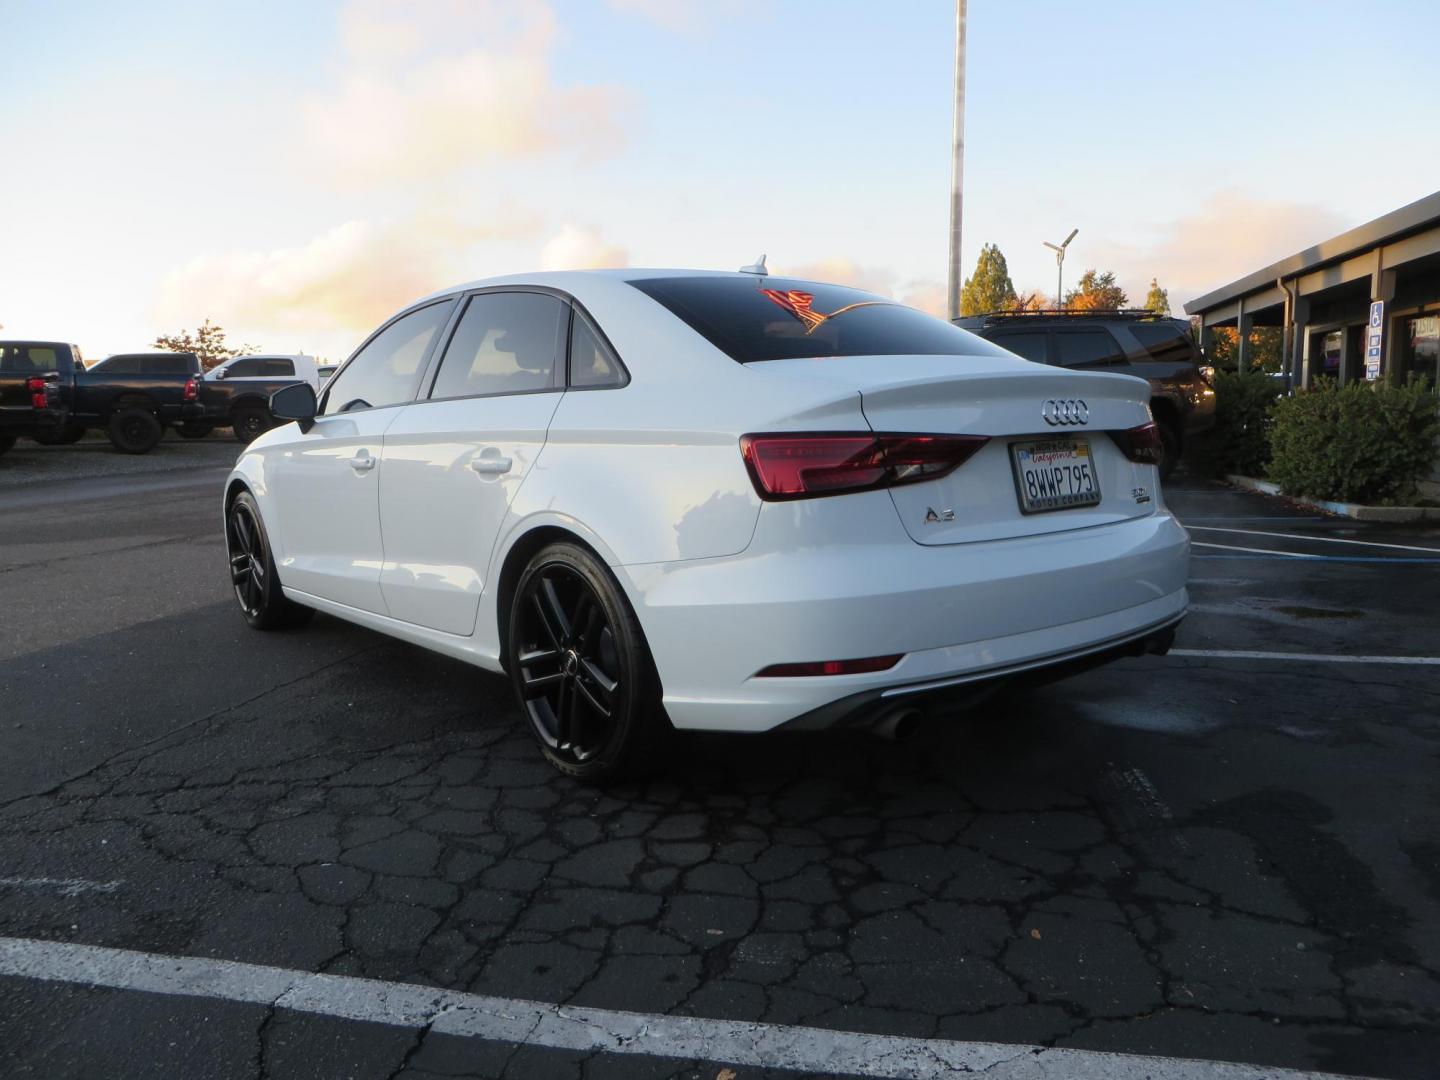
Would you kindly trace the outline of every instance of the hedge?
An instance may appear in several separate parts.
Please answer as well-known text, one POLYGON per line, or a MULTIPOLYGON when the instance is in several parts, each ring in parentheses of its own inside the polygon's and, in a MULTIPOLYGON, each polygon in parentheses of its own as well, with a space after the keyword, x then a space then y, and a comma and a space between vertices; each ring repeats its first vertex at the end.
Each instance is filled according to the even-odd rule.
POLYGON ((1340 387, 1331 379, 1321 379, 1310 389, 1276 402, 1271 412, 1269 477, 1287 494, 1327 500, 1378 505, 1401 505, 1415 500, 1418 482, 1430 476, 1440 452, 1440 397, 1424 378, 1404 385, 1356 382, 1340 387))
POLYGON ((1195 439, 1185 454, 1189 468, 1203 475, 1216 476, 1232 473, 1263 477, 1270 457, 1268 438, 1269 413, 1282 388, 1278 380, 1261 373, 1241 373, 1220 371, 1214 376, 1213 385, 1216 393, 1215 422, 1211 429, 1195 439))

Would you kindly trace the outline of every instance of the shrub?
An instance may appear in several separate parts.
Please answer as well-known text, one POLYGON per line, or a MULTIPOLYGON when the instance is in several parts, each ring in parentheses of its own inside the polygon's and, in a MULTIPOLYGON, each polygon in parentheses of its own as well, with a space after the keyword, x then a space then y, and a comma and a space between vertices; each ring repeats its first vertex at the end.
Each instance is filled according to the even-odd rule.
POLYGON ((1263 475, 1270 455, 1267 437, 1270 410, 1280 392, 1279 381, 1258 373, 1217 372, 1214 379, 1216 398, 1214 426, 1186 448, 1186 460, 1192 470, 1203 475, 1217 476, 1229 473, 1257 476, 1263 475))
POLYGON ((1424 379, 1401 385, 1355 382, 1339 388, 1333 380, 1322 379, 1310 390, 1276 403, 1271 438, 1270 475, 1286 493, 1327 500, 1376 504, 1402 504, 1416 498, 1417 482, 1429 476, 1437 459, 1437 440, 1440 436, 1440 397, 1424 379))

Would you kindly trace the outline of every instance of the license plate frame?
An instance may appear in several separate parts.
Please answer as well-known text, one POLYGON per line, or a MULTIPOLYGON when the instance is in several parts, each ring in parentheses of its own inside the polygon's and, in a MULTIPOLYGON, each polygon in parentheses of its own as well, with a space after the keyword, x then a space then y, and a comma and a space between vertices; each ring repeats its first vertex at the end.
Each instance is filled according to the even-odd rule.
MULTIPOLYGON (((1011 460, 1017 500, 1022 515, 1031 515, 1098 506, 1103 498, 1093 452, 1088 438, 1079 434, 1037 439, 1013 440, 1008 447, 1011 460), (1036 453, 1057 453, 1064 452, 1073 458, 1084 458, 1091 488, 1084 491, 1039 495, 1027 501, 1026 464, 1033 464, 1024 460, 1027 455, 1033 458, 1036 453)), ((1067 486, 1076 486, 1076 479, 1072 473, 1064 477, 1067 486)), ((1058 486, 1061 478, 1051 476, 1050 480, 1058 486)), ((1071 468, 1076 467, 1068 462, 1062 467, 1071 468)), ((1039 474, 1037 469, 1033 474, 1038 480, 1039 474)))

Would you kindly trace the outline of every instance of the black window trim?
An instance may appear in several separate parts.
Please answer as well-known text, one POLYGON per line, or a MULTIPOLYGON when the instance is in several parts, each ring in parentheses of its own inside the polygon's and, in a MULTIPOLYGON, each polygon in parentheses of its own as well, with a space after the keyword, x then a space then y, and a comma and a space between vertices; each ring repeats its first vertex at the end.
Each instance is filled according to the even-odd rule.
POLYGON ((317 405, 317 420, 325 420, 332 416, 348 415, 348 411, 329 414, 324 411, 332 391, 340 376, 361 353, 380 335, 400 320, 425 309, 442 303, 452 305, 446 321, 430 344, 419 366, 419 377, 412 388, 409 400, 378 406, 366 405, 365 412, 404 407, 416 403, 420 388, 424 386, 439 342, 448 339, 448 335, 453 326, 459 306, 457 302, 459 294, 451 293, 442 296, 428 298, 397 313, 368 335, 335 371, 326 382, 317 405))
MULTIPOLYGON (((439 347, 433 350, 428 358, 417 396, 410 404, 420 404, 531 395, 539 394, 621 389, 630 383, 630 375, 614 347, 594 318, 574 296, 562 290, 540 285, 514 284, 479 288, 451 295, 458 303, 441 335, 439 347), (438 378, 441 362, 469 302, 473 297, 495 293, 532 293, 551 296, 559 300, 565 308, 564 355, 558 366, 562 369, 556 385, 530 390, 507 391, 440 397, 431 396, 438 378), (576 316, 583 317, 619 373, 621 380, 613 384, 579 387, 570 386, 571 341, 576 316)), ((331 379, 339 377, 339 370, 331 379)))

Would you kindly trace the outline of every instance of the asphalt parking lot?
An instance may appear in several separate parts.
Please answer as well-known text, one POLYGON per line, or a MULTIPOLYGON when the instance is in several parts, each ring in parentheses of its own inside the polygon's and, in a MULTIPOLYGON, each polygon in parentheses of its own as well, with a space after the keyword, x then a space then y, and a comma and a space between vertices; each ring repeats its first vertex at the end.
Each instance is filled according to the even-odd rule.
POLYGON ((895 746, 853 737, 685 738, 664 776, 603 792, 577 786, 544 767, 500 679, 322 616, 299 634, 251 634, 227 596, 217 488, 238 445, 168 439, 154 455, 126 460, 102 447, 18 448, 0 461, 0 947, 0 1071, 9 1076, 383 1077, 942 1076, 959 1067, 998 1076, 1203 1076, 1157 1058, 1203 1059, 1381 1077, 1435 1077, 1440 1041, 1440 532, 1328 520, 1256 495, 1181 480, 1166 495, 1195 538, 1191 614, 1170 657, 1131 660, 985 708, 895 746))

